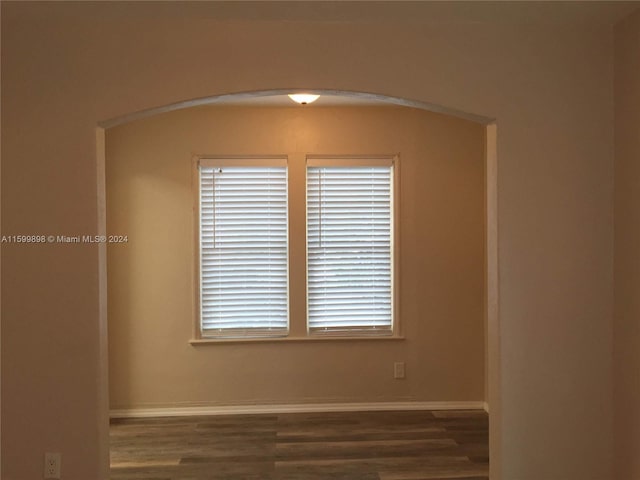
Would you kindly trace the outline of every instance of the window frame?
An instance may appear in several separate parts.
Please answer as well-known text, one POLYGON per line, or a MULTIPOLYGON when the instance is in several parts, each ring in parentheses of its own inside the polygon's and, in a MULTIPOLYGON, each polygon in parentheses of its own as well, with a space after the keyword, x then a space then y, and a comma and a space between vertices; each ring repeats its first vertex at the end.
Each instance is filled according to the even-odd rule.
POLYGON ((399 290, 399 258, 400 254, 399 241, 399 226, 400 162, 400 154, 384 155, 328 155, 308 154, 305 158, 305 231, 306 267, 305 276, 306 298, 306 333, 308 337, 322 339, 342 339, 397 338, 401 337, 398 294, 399 290), (309 238, 308 234, 309 220, 307 200, 308 196, 308 177, 307 173, 309 167, 375 167, 378 166, 391 166, 390 191, 391 205, 390 210, 390 287, 391 309, 391 330, 377 330, 373 328, 318 331, 312 331, 310 327, 309 308, 309 238))
POLYGON ((289 160, 287 155, 260 155, 250 156, 228 155, 197 155, 192 157, 192 183, 194 194, 194 205, 193 209, 194 227, 193 233, 194 243, 194 306, 192 343, 205 342, 261 341, 287 338, 291 331, 290 298, 290 261, 289 212, 289 160), (271 335, 265 334, 265 330, 257 329, 254 335, 248 334, 240 335, 236 334, 205 335, 202 323, 202 305, 201 288, 202 266, 201 229, 200 217, 201 207, 201 186, 200 169, 201 165, 214 168, 235 167, 284 167, 286 172, 286 251, 285 255, 286 261, 286 299, 287 325, 285 329, 271 335))
POLYGON ((192 335, 189 342, 192 346, 211 345, 225 343, 252 343, 354 341, 391 341, 404 340, 400 311, 400 233, 399 229, 400 197, 400 154, 346 155, 324 154, 288 153, 273 155, 240 155, 196 154, 192 155, 193 229, 193 280, 192 335), (200 288, 201 262, 200 253, 200 181, 199 166, 201 161, 228 162, 228 165, 243 166, 279 166, 271 163, 284 160, 287 170, 287 323, 288 327, 285 336, 205 336, 202 331, 200 311, 201 307, 200 288), (307 161, 320 159, 333 162, 342 162, 343 166, 366 165, 370 160, 392 162, 391 252, 391 280, 392 326, 391 333, 383 335, 361 335, 357 331, 342 335, 310 334, 308 326, 308 250, 307 227, 307 161), (302 184, 304 188, 304 234, 298 239, 291 239, 291 200, 293 185, 297 188, 302 184), (291 313, 291 281, 304 281, 305 298, 304 303, 305 312, 303 318, 292 318, 291 313), (301 269, 291 267, 291 248, 292 242, 302 242, 305 256, 304 265, 301 269), (293 184, 291 174, 294 170, 294 166, 304 172, 301 178, 293 184))

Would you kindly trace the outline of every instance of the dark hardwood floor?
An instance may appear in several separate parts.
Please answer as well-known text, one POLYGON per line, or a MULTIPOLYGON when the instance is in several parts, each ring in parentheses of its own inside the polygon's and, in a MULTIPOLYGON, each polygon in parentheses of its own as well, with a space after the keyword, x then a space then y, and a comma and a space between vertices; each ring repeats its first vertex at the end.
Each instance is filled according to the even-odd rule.
POLYGON ((349 480, 424 480, 429 479, 488 480, 488 417, 483 411, 403 411, 399 412, 368 412, 180 417, 144 419, 114 419, 111 423, 111 480, 117 480, 349 480))

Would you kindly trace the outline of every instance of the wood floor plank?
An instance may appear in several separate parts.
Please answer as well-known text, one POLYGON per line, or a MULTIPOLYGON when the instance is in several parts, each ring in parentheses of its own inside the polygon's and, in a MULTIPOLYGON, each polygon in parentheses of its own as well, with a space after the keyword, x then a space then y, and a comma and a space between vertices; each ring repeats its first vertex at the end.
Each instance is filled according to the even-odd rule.
POLYGON ((275 462, 276 468, 281 471, 288 469, 297 468, 307 466, 329 466, 334 467, 352 465, 374 469, 377 471, 382 470, 396 468, 400 466, 404 468, 411 467, 418 467, 426 465, 435 465, 446 466, 460 464, 470 464, 471 462, 468 457, 440 456, 429 456, 425 457, 387 457, 383 458, 375 457, 358 458, 316 459, 279 460, 275 462))
POLYGON ((419 468, 385 470, 379 472, 380 480, 423 480, 446 479, 454 479, 479 477, 488 476, 488 466, 471 464, 469 465, 459 465, 435 466, 425 465, 419 468))

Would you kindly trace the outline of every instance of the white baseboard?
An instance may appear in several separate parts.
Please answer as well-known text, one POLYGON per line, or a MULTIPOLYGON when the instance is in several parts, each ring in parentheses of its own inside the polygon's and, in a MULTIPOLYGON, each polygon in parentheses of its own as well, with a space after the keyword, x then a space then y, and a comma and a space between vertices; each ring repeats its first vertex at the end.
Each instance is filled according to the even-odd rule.
POLYGON ((369 411, 430 410, 488 410, 487 402, 477 401, 458 401, 456 402, 383 402, 361 403, 326 403, 292 404, 245 405, 231 406, 196 406, 157 408, 114 409, 110 411, 110 418, 131 418, 181 416, 252 414, 301 413, 342 412, 369 411))

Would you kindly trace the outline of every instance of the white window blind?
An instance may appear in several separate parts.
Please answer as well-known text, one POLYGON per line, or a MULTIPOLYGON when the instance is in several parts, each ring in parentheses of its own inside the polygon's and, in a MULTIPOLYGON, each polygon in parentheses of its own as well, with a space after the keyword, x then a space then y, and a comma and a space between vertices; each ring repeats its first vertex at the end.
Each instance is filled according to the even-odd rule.
POLYGON ((202 336, 258 337, 286 335, 288 330, 287 239, 287 179, 286 160, 280 161, 277 166, 264 166, 264 161, 245 162, 253 165, 244 166, 236 161, 201 160, 199 165, 200 191, 200 321, 202 336))
POLYGON ((308 328, 311 333, 340 334, 391 334, 393 329, 392 284, 392 260, 393 162, 389 161, 358 161, 356 166, 323 166, 321 161, 315 162, 308 161, 307 174, 307 231, 308 253, 308 328))

